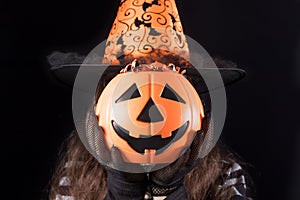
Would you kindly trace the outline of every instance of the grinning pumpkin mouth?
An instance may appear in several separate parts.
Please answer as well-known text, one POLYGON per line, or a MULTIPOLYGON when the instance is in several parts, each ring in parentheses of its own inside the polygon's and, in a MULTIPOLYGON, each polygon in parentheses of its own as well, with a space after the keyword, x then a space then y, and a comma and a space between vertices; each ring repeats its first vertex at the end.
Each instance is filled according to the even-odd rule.
POLYGON ((154 136, 150 136, 146 138, 136 138, 129 135, 129 131, 125 129, 112 120, 112 125, 116 133, 129 144, 131 148, 132 148, 139 153, 144 154, 145 150, 148 149, 152 149, 156 150, 156 155, 161 153, 165 151, 168 147, 172 145, 172 143, 176 141, 182 137, 186 131, 188 127, 189 123, 189 121, 186 122, 181 126, 177 129, 173 131, 171 136, 167 138, 162 138, 158 135, 154 136))

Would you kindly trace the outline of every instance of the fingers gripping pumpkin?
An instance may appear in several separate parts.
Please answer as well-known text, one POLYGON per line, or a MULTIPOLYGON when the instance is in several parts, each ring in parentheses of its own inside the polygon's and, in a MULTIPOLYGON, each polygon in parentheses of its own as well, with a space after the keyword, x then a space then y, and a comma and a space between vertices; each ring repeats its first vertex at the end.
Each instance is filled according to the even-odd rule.
POLYGON ((140 71, 138 72, 130 72, 119 74, 110 81, 103 91, 98 100, 95 110, 99 120, 99 125, 104 131, 106 145, 110 148, 113 146, 117 147, 121 152, 123 160, 130 163, 151 164, 170 163, 176 160, 193 141, 196 131, 201 129, 201 123, 204 115, 202 102, 194 88, 182 74, 171 71, 157 72, 159 71, 140 71))

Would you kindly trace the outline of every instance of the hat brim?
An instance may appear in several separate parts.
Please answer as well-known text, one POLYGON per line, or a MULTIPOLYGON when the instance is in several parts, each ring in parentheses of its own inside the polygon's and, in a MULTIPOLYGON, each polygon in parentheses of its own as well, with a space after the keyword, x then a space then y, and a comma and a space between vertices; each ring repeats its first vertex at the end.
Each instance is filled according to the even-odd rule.
MULTIPOLYGON (((100 68, 106 69, 106 73, 110 73, 116 75, 120 73, 120 70, 126 66, 120 65, 96 64, 64 64, 58 66, 52 67, 50 70, 58 81, 70 87, 73 87, 76 76, 78 71, 80 67, 84 67, 89 70, 93 71, 100 68)), ((245 77, 246 73, 243 69, 237 68, 203 68, 199 69, 187 69, 186 75, 192 77, 197 77, 199 80, 199 74, 204 77, 211 80, 217 79, 221 75, 223 81, 223 85, 215 86, 218 87, 227 86, 236 82, 240 80, 245 77)), ((204 93, 209 90, 205 87, 201 88, 197 88, 199 93, 204 93)), ((203 80, 201 77, 200 81, 202 84, 203 80)), ((210 89, 215 89, 214 87, 210 89)))

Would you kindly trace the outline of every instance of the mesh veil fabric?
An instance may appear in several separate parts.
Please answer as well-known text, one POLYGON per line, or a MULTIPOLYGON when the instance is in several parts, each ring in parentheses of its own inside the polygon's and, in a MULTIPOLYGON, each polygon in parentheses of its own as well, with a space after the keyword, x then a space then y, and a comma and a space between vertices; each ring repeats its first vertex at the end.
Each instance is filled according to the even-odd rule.
POLYGON ((98 124, 98 121, 96 116, 93 112, 93 109, 92 109, 87 113, 87 117, 85 125, 86 125, 86 137, 88 141, 90 147, 92 151, 95 158, 99 161, 104 164, 109 164, 110 160, 109 150, 106 148, 105 141, 104 137, 103 132, 100 128, 98 124))
POLYGON ((200 148, 197 152, 197 158, 202 158, 206 156, 210 151, 216 143, 216 140, 219 139, 215 137, 214 132, 214 121, 212 117, 208 113, 205 115, 209 115, 203 120, 206 120, 203 125, 204 125, 203 128, 204 134, 200 141, 198 142, 201 142, 200 148))
POLYGON ((154 185, 150 185, 149 187, 150 193, 152 196, 166 196, 173 192, 178 188, 182 186, 182 185, 175 186, 171 187, 158 187, 154 185))

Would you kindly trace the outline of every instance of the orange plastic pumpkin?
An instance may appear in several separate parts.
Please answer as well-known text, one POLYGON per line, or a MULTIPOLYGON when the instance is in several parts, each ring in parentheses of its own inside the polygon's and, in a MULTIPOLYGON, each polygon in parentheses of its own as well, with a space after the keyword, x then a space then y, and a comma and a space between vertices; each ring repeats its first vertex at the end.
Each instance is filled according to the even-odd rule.
POLYGON ((184 76, 178 73, 170 71, 169 72, 144 71, 140 72, 129 72, 120 74, 113 78, 105 88, 99 98, 95 110, 99 120, 99 126, 103 127, 106 143, 108 147, 116 146, 121 152, 124 161, 132 163, 149 164, 153 164, 170 163, 176 160, 184 150, 190 145, 194 138, 196 131, 201 129, 201 123, 204 115, 202 102, 194 88, 184 76))

